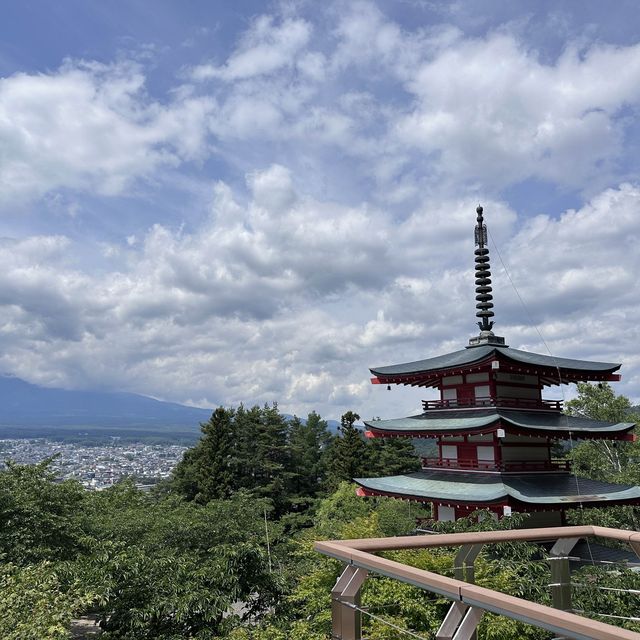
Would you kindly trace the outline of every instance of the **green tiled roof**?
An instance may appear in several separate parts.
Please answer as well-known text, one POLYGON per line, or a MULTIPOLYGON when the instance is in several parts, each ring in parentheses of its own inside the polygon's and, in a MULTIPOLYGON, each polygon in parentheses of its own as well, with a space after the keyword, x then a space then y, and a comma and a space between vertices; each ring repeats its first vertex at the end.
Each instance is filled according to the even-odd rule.
POLYGON ((512 499, 528 504, 553 505, 585 502, 640 501, 640 487, 608 483, 581 478, 577 484, 575 476, 567 473, 510 475, 504 474, 473 473, 438 471, 423 471, 410 474, 377 478, 354 478, 355 482, 365 488, 378 493, 461 503, 489 503, 512 499), (579 485, 581 494, 576 491, 579 485))
POLYGON ((396 419, 365 421, 365 425, 374 430, 399 433, 428 432, 432 433, 477 430, 495 423, 499 420, 519 428, 535 431, 547 431, 581 433, 616 433, 629 430, 634 427, 634 423, 611 423, 567 415, 555 412, 525 411, 495 407, 475 410, 429 410, 419 415, 396 419))
POLYGON ((422 373, 441 370, 475 363, 486 359, 493 354, 498 354, 505 358, 521 363, 556 369, 598 373, 599 374, 610 373, 620 368, 621 364, 589 361, 556 357, 540 354, 531 353, 513 348, 493 345, 481 345, 476 347, 472 347, 427 359, 394 365, 373 368, 369 370, 376 376, 385 376, 422 373))

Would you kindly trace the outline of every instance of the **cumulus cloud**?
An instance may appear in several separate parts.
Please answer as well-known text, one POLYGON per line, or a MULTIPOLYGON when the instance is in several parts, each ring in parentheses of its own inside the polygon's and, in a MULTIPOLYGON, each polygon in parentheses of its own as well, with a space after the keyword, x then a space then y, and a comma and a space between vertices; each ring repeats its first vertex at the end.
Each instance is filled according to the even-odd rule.
MULTIPOLYGON (((521 34, 504 26, 470 38, 453 25, 441 24, 418 28, 391 21, 373 2, 359 2, 328 12, 334 21, 322 52, 318 50, 318 35, 308 20, 293 17, 277 20, 268 15, 257 17, 223 64, 194 66, 191 77, 216 81, 207 86, 217 103, 208 124, 223 152, 243 162, 255 156, 256 144, 277 144, 284 156, 304 158, 307 168, 330 173, 328 157, 376 185, 375 198, 395 204, 413 202, 425 188, 436 193, 458 189, 496 193, 501 189, 532 178, 578 190, 589 184, 592 194, 608 185, 621 157, 625 155, 626 109, 637 108, 640 96, 640 45, 623 46, 569 39, 560 55, 549 58, 521 38, 521 34), (250 149, 244 149, 242 141, 250 141, 250 149)), ((302 163, 294 168, 300 173, 306 167, 302 163)))
POLYGON ((406 87, 417 97, 417 106, 396 124, 399 139, 426 152, 439 154, 439 173, 463 179, 481 179, 485 184, 503 186, 532 176, 578 188, 609 169, 609 164, 621 151, 624 122, 615 119, 626 106, 637 103, 640 96, 640 46, 618 47, 594 44, 584 50, 571 45, 551 64, 542 63, 537 52, 526 47, 509 34, 493 33, 484 38, 462 39, 421 64, 406 87))
MULTIPOLYGON (((219 78, 229 82, 270 74, 281 69, 295 64, 297 54, 308 44, 311 33, 311 26, 307 21, 300 19, 286 19, 277 24, 272 16, 262 15, 257 18, 243 36, 234 52, 221 67, 209 64, 196 66, 191 73, 193 79, 197 81, 219 78)), ((301 60, 302 68, 316 76, 320 59, 307 56, 301 60)))
MULTIPOLYGON (((117 271, 84 274, 68 256, 74 247, 68 238, 48 237, 3 242, 0 252, 0 302, 4 313, 0 331, 0 368, 39 382, 133 389, 182 401, 195 397, 214 403, 281 401, 284 410, 304 413, 314 408, 334 417, 349 406, 371 416, 416 410, 422 391, 383 395, 368 383, 368 367, 421 358, 464 346, 474 332, 473 247, 474 203, 468 200, 433 203, 429 210, 417 210, 400 223, 374 209, 317 201, 298 188, 287 167, 276 165, 246 177, 251 197, 244 205, 229 185, 217 184, 210 219, 192 233, 156 226, 135 244, 127 247, 128 256, 117 271)), ((640 202, 640 188, 627 184, 601 193, 584 207, 555 218, 543 215, 519 226, 512 211, 501 202, 484 203, 493 237, 498 241, 512 277, 555 354, 618 360, 636 339, 637 294, 634 275, 640 267, 635 251, 624 251, 638 242, 634 216, 640 202)), ((494 252, 497 328, 512 345, 545 351, 512 291, 494 252)))
POLYGON ((40 383, 133 390, 172 400, 235 404, 278 400, 290 413, 316 409, 333 418, 349 407, 366 416, 391 416, 417 410, 424 392, 409 390, 388 394, 368 383, 368 367, 416 359, 463 347, 476 330, 473 291, 473 228, 478 197, 482 202, 491 234, 497 329, 512 346, 544 351, 535 323, 556 355, 626 361, 626 393, 640 398, 636 286, 639 189, 618 165, 632 153, 627 114, 639 101, 640 45, 567 44, 559 55, 543 54, 508 26, 468 34, 451 25, 416 26, 391 20, 372 2, 359 2, 307 11, 290 5, 285 15, 254 16, 229 50, 212 62, 208 51, 181 70, 181 79, 166 79, 168 98, 149 94, 148 69, 138 64, 69 61, 51 73, 17 73, 0 80, 0 197, 7 206, 28 198, 41 228, 31 234, 25 222, 0 243, 0 369, 40 383), (510 188, 531 179, 571 190, 572 210, 553 202, 530 217, 519 215, 510 188), (210 210, 183 195, 206 190, 210 210), (528 308, 523 310, 509 280, 515 283, 528 308), (120 212, 119 194, 134 200, 120 212), (42 222, 52 214, 62 230, 42 222))
POLYGON ((144 89, 145 79, 141 67, 131 63, 99 64, 95 62, 68 61, 56 72, 48 74, 19 73, 0 79, 0 199, 9 202, 16 199, 33 198, 60 187, 87 190, 109 195, 119 193, 137 177, 147 176, 162 166, 173 166, 184 160, 196 157, 202 152, 204 117, 211 106, 206 98, 186 98, 174 104, 163 105, 150 100, 144 89))

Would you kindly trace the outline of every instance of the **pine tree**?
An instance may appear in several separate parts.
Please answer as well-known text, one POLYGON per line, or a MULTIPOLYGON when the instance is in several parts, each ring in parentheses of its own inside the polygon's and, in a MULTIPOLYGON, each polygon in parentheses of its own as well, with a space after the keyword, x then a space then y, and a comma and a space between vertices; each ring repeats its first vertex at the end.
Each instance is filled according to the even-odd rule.
POLYGON ((314 497, 320 492, 327 473, 327 454, 332 438, 326 422, 315 412, 310 412, 304 424, 299 418, 294 416, 289 425, 289 439, 291 452, 292 490, 295 496, 299 498, 314 497))
POLYGON ((234 410, 220 407, 214 411, 208 423, 202 426, 204 437, 202 441, 202 460, 197 475, 197 481, 200 488, 200 496, 199 501, 206 503, 213 499, 229 498, 235 489, 232 454, 233 448, 233 428, 234 410))
POLYGON ((256 447, 261 416, 261 407, 255 406, 248 410, 241 404, 236 411, 235 418, 235 433, 233 459, 235 483, 236 489, 243 489, 253 490, 259 483, 259 462, 256 447))
POLYGON ((349 410, 341 418, 341 424, 338 437, 334 440, 329 453, 330 458, 327 484, 333 491, 341 481, 350 481, 355 477, 359 477, 367 474, 367 464, 368 460, 367 445, 361 433, 353 424, 361 417, 349 410))
POLYGON ((290 451, 288 441, 288 428, 286 418, 278 412, 277 403, 270 406, 266 405, 260 410, 260 417, 257 427, 257 436, 254 444, 256 461, 256 488, 258 496, 270 498, 273 502, 277 514, 281 514, 287 505, 288 495, 292 474, 290 470, 290 451))
POLYGON ((214 411, 208 422, 201 425, 203 436, 197 445, 186 453, 182 460, 176 467, 173 474, 173 485, 176 490, 190 500, 206 503, 213 499, 230 497, 235 488, 233 458, 232 454, 234 438, 233 431, 234 410, 220 407, 214 411))
POLYGON ((387 476, 413 472, 420 469, 420 462, 411 440, 406 438, 374 438, 369 446, 369 475, 376 476, 387 476))

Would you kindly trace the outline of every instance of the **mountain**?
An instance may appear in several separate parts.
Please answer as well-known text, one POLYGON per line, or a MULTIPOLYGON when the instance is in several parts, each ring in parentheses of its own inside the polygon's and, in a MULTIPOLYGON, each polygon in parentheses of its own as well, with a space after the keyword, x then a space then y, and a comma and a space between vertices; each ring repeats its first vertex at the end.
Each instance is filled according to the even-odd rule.
MULTIPOLYGON (((125 437, 130 439, 153 438, 194 441, 200 437, 200 423, 205 422, 210 418, 212 411, 158 400, 132 393, 91 391, 75 391, 43 387, 29 383, 16 377, 0 375, 0 438, 22 438, 47 437, 51 438, 104 437, 125 437)), ((329 429, 335 433, 340 423, 328 419, 329 429)))
POLYGON ((176 432, 185 435, 192 433, 196 438, 199 434, 199 424, 209 419, 211 411, 168 402, 164 402, 133 393, 92 391, 76 391, 41 387, 12 376, 0 376, 0 437, 42 437, 62 432, 66 434, 97 429, 104 435, 117 435, 124 430, 127 435, 176 432))

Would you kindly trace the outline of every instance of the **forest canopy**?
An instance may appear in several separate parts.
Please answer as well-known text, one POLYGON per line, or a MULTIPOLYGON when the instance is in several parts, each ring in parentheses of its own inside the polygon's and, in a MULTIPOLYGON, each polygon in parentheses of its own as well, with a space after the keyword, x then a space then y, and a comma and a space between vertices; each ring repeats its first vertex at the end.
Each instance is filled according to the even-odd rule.
MULTIPOLYGON (((260 407, 217 408, 203 425, 200 441, 187 452, 170 479, 147 493, 138 490, 130 479, 102 492, 87 492, 75 481, 58 482, 46 461, 29 467, 11 463, 0 474, 0 637, 7 640, 70 638, 71 619, 87 613, 100 622, 103 640, 162 640, 226 638, 230 640, 324 640, 330 637, 330 593, 341 565, 312 551, 313 541, 321 539, 400 535, 414 533, 418 522, 443 531, 477 528, 522 526, 527 516, 508 517, 497 523, 477 515, 451 523, 429 523, 430 511, 418 505, 386 498, 364 499, 357 497, 350 478, 411 472, 420 465, 410 440, 366 440, 357 426, 358 414, 345 412, 337 434, 331 433, 322 417, 313 412, 304 419, 285 417, 274 404, 260 407)), ((363 588, 363 606, 377 618, 365 618, 367 637, 376 640, 400 640, 409 636, 380 622, 377 617, 431 638, 449 606, 445 600, 387 578, 368 579, 363 588)), ((534 544, 480 554, 476 567, 477 583, 548 605, 550 569, 534 544)), ((587 441, 562 447, 560 453, 571 459, 584 477, 640 483, 638 443, 587 441)), ((638 597, 623 590, 640 589, 640 575, 617 566, 615 571, 594 566, 580 569, 574 581, 587 585, 609 586, 613 590, 577 589, 573 605, 590 612, 614 611, 617 615, 633 617, 638 597)), ((566 404, 568 412, 611 420, 629 419, 630 405, 605 385, 580 385, 578 398, 566 404)), ((484 616, 478 636, 485 639, 548 638, 549 633, 490 614, 484 616)), ((570 511, 569 520, 637 530, 637 507, 570 511)), ((392 552, 390 558, 452 576, 454 550, 392 552)), ((640 631, 632 621, 618 622, 640 631)))

